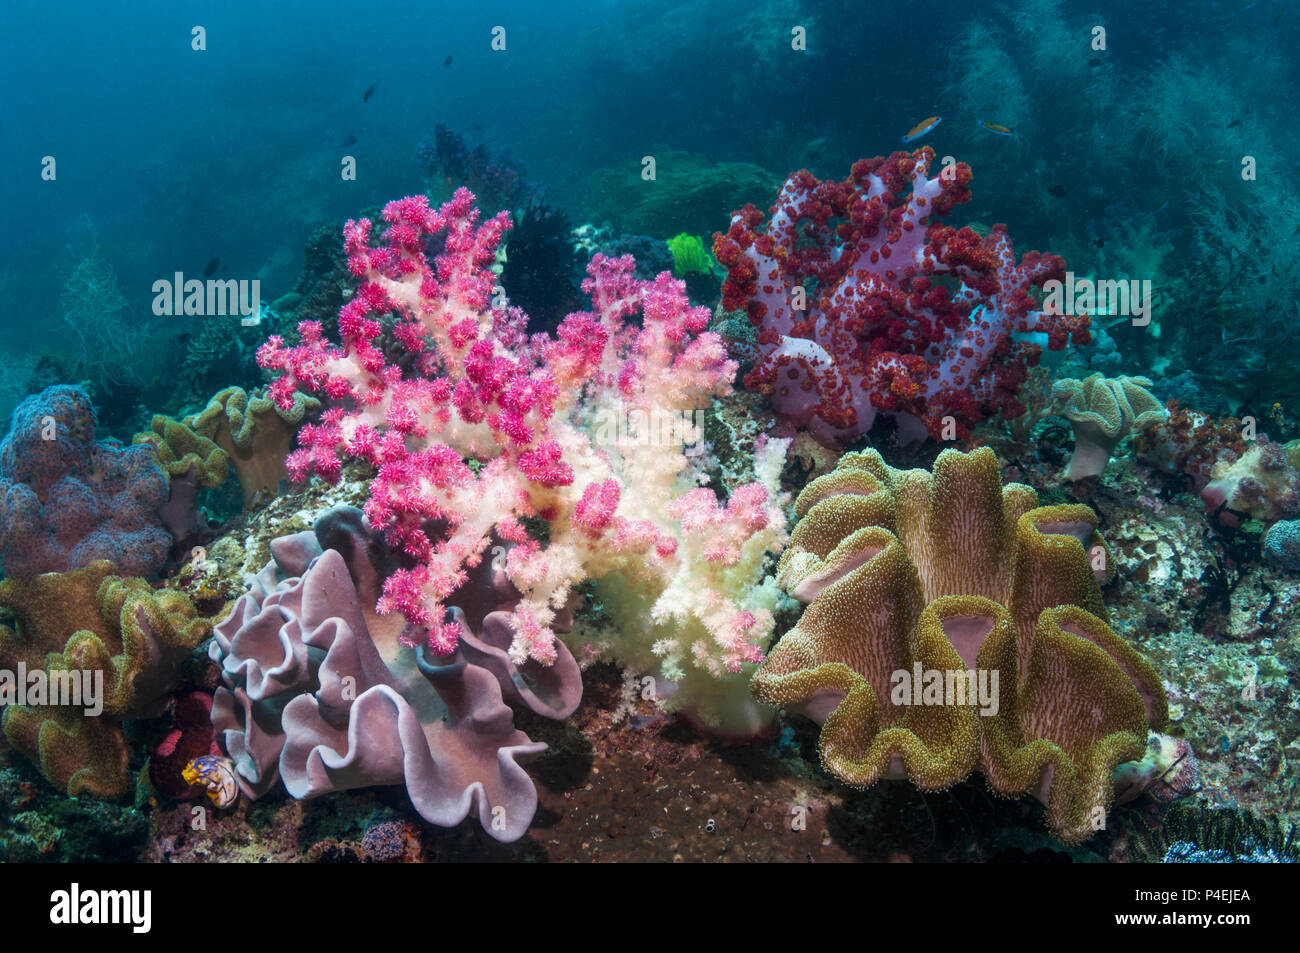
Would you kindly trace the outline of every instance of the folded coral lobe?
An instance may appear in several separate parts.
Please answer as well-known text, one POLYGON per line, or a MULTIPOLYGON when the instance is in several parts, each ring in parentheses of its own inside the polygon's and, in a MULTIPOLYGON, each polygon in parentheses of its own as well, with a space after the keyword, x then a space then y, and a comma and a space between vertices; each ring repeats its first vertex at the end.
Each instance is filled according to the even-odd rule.
POLYGON ((545 717, 563 718, 576 709, 582 696, 578 663, 561 643, 553 667, 536 677, 528 662, 522 671, 508 659, 509 632, 500 631, 500 607, 519 595, 492 587, 492 563, 483 560, 453 597, 467 606, 448 611, 462 632, 454 652, 440 658, 403 642, 401 615, 380 616, 370 608, 382 586, 386 554, 369 545, 378 537, 355 509, 338 508, 321 516, 314 531, 279 538, 271 545, 272 559, 216 631, 211 656, 222 664, 223 684, 215 694, 211 718, 234 765, 240 789, 251 798, 261 797, 280 779, 291 796, 302 799, 354 788, 404 783, 414 808, 430 823, 452 827, 473 813, 491 837, 508 842, 524 835, 537 807, 537 792, 522 763, 547 749, 514 726, 513 702, 545 717), (481 633, 471 629, 470 618, 483 627, 481 633))
POLYGON ((1113 800, 1111 773, 1119 762, 1142 756, 1148 724, 1160 728, 1168 716, 1159 677, 1107 624, 1099 586, 1114 572, 1109 552, 1096 530, 1096 515, 1084 505, 1038 507, 1035 491, 1019 484, 1002 486, 996 456, 984 448, 968 455, 946 449, 930 471, 893 469, 873 450, 844 456, 836 470, 806 486, 795 506, 800 519, 779 567, 780 584, 808 606, 798 625, 783 637, 754 677, 751 690, 765 703, 803 712, 823 724, 819 752, 827 769, 856 787, 905 776, 927 791, 947 787, 965 778, 978 764, 995 791, 1009 796, 1033 792, 1048 805, 1047 821, 1060 840, 1084 839, 1113 800))

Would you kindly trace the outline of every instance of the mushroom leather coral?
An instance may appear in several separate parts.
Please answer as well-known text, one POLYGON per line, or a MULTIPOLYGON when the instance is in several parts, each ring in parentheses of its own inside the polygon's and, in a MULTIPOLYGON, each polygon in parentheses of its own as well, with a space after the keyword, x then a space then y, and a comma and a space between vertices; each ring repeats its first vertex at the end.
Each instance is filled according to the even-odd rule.
POLYGON ((134 435, 133 444, 151 446, 161 467, 172 479, 188 476, 202 486, 213 488, 224 482, 228 475, 228 455, 210 439, 198 433, 190 425, 163 415, 154 415, 151 424, 151 429, 134 435))
POLYGON ((168 499, 161 511, 162 523, 178 546, 185 547, 196 534, 206 530, 206 521, 197 505, 200 487, 216 488, 225 482, 230 472, 229 455, 209 438, 196 432, 188 423, 156 414, 151 421, 151 429, 134 435, 133 444, 151 448, 158 463, 169 478, 168 499))
POLYGON ((1144 377, 1105 378, 1098 372, 1084 379, 1060 379, 1053 386, 1053 397, 1062 404, 1061 414, 1072 422, 1076 445, 1066 471, 1066 479, 1077 480, 1099 475, 1105 468, 1118 444, 1127 436, 1163 422, 1169 414, 1146 388, 1152 387, 1152 381, 1144 377))
POLYGON ((782 638, 755 675, 750 688, 762 702, 805 713, 823 723, 819 749, 825 768, 854 786, 867 787, 881 778, 908 778, 925 790, 944 789, 962 780, 978 765, 996 793, 1010 797, 1033 792, 1047 807, 1046 822, 1061 842, 1074 843, 1087 838, 1113 801, 1113 771, 1119 763, 1143 757, 1149 726, 1160 730, 1168 718, 1160 679, 1149 665, 1108 627, 1099 584, 1111 578, 1113 565, 1090 508, 1081 505, 1039 506, 1035 491, 1021 484, 1001 485, 997 458, 988 448, 965 454, 949 449, 940 454, 933 471, 893 469, 874 450, 847 454, 834 471, 808 484, 795 503, 799 522, 778 568, 778 581, 792 596, 809 604, 797 626, 782 638), (997 704, 980 709, 964 704, 891 704, 891 683, 921 670, 998 673, 997 704))

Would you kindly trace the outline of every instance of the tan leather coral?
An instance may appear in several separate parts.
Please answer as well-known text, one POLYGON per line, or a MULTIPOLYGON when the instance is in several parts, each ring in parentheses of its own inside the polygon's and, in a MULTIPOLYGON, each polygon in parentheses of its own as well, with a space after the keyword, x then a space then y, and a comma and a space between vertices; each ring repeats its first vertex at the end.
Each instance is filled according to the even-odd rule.
POLYGON ((295 434, 305 415, 319 409, 321 403, 315 398, 295 392, 292 410, 283 411, 260 392, 247 393, 243 388, 233 386, 224 389, 213 396, 203 411, 186 419, 185 423, 197 433, 208 438, 224 451, 237 473, 247 507, 261 494, 273 493, 288 475, 285 463, 295 434))
POLYGON ((1117 445, 1126 437, 1165 420, 1168 413, 1148 389, 1154 382, 1144 377, 1105 378, 1098 372, 1084 379, 1062 379, 1055 382, 1052 393, 1060 407, 1060 413, 1072 422, 1076 445, 1064 475, 1068 480, 1078 480, 1097 475, 1103 472, 1117 445))
POLYGON ((983 448, 970 454, 945 449, 931 472, 890 468, 875 450, 845 455, 835 471, 808 484, 796 502, 797 525, 778 569, 778 581, 793 596, 809 604, 799 623, 780 640, 751 682, 757 699, 822 721, 820 752, 825 768, 856 787, 905 776, 926 790, 947 788, 980 767, 994 791, 1010 797, 1033 792, 1047 805, 1047 823, 1060 840, 1073 843, 1086 838, 1113 801, 1112 773, 1119 763, 1143 757, 1149 725, 1159 728, 1168 720, 1165 698, 1156 672, 1107 626, 1099 585, 1113 575, 1112 557, 1098 534, 1093 510, 1081 505, 1038 506, 1035 491, 1018 483, 1002 486, 995 454, 983 448))

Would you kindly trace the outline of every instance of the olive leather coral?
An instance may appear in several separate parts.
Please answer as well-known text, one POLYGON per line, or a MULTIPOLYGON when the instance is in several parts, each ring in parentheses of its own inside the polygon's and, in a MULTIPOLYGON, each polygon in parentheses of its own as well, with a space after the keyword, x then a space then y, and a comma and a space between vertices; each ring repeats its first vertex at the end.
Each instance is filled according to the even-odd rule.
POLYGON ((229 474, 228 455, 210 439, 194 430, 190 425, 163 415, 154 415, 151 424, 151 429, 134 435, 133 444, 151 446, 160 465, 171 479, 187 476, 198 484, 212 489, 222 484, 229 474))
POLYGON ((781 639, 751 681, 752 692, 760 701, 807 714, 821 723, 820 756, 826 769, 854 786, 865 787, 882 778, 908 778, 925 790, 944 789, 964 779, 978 766, 996 793, 1011 797, 1033 792, 1047 807, 1046 822, 1061 842, 1076 843, 1090 835, 1113 803, 1113 771, 1119 763, 1143 757, 1149 725, 1160 730, 1168 720, 1165 697, 1156 671, 1108 627, 1100 587, 1114 572, 1093 511, 1082 504, 1039 507, 1036 492, 1020 483, 1002 486, 997 459, 988 448, 965 454, 949 449, 940 454, 932 472, 890 468, 875 450, 846 454, 834 471, 808 484, 796 502, 797 525, 778 569, 778 581, 792 596, 809 604, 798 624, 781 639), (918 663, 922 672, 998 675, 995 705, 899 703, 898 687, 912 677, 918 663))
POLYGON ((0 669, 16 671, 21 661, 26 670, 102 672, 102 713, 88 716, 83 705, 8 706, 3 709, 3 732, 13 747, 37 765, 50 783, 69 796, 88 794, 102 798, 114 798, 127 792, 129 750, 121 729, 122 720, 160 715, 179 676, 179 666, 210 633, 216 618, 201 617, 188 597, 176 591, 154 590, 144 579, 115 576, 113 563, 101 560, 67 573, 46 573, 28 580, 10 579, 0 583, 0 602, 11 624, 0 623, 0 669))
POLYGON ((242 388, 233 385, 215 394, 201 413, 186 418, 185 423, 197 433, 211 440, 224 451, 238 476, 247 507, 262 494, 273 493, 288 475, 285 462, 291 448, 293 437, 305 416, 320 408, 320 402, 315 398, 298 393, 294 395, 292 408, 285 412, 259 392, 248 393, 242 388))

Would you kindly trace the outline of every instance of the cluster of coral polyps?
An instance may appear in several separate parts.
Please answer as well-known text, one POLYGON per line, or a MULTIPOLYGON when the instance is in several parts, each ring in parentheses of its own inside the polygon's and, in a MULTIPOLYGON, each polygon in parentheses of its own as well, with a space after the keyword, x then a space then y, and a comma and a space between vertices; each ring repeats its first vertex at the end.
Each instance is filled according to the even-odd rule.
POLYGON ((1236 418, 1212 419, 1199 412, 1182 406, 1174 399, 1166 403, 1166 420, 1140 432, 1134 440, 1135 455, 1143 463, 1166 473, 1182 473, 1190 477, 1198 491, 1210 481, 1212 469, 1219 460, 1226 457, 1235 460, 1246 450, 1242 421, 1236 418))
POLYGON ((1135 451, 1140 461, 1168 473, 1182 473, 1188 476, 1206 504, 1212 519, 1231 527, 1239 526, 1244 519, 1252 518, 1268 524, 1300 515, 1300 475, 1289 458, 1286 447, 1269 440, 1265 434, 1245 439, 1243 422, 1234 418, 1215 421, 1198 412, 1179 407, 1175 401, 1168 402, 1168 419, 1144 430, 1135 441, 1135 451))
POLYGON ((0 445, 0 562, 8 576, 29 577, 48 572, 62 572, 86 566, 95 560, 108 559, 125 575, 148 576, 162 566, 173 539, 162 525, 160 511, 168 498, 168 481, 148 450, 139 447, 123 448, 95 439, 96 413, 88 396, 77 386, 58 385, 23 400, 13 412, 11 429, 0 445))
POLYGON ((682 420, 730 390, 736 369, 718 335, 705 331, 711 312, 689 304, 683 283, 662 272, 652 283, 635 279, 633 259, 594 256, 582 288, 592 298, 592 310, 566 316, 555 336, 525 334, 526 314, 491 299, 495 250, 510 220, 504 212, 481 224, 471 194, 463 188, 437 211, 420 195, 388 204, 381 246, 371 245, 371 220, 349 221, 344 230, 350 269, 363 283, 339 315, 340 345, 329 344, 315 321, 299 324, 301 343, 291 347, 275 335, 258 351, 261 365, 284 372, 268 393, 285 410, 299 388, 321 392, 329 403, 320 423, 303 426, 288 469, 297 480, 312 472, 337 481, 345 455, 377 467, 364 513, 370 524, 415 563, 386 575, 378 611, 403 613, 408 623, 402 639, 444 656, 455 650, 462 629, 446 619, 446 601, 483 557, 493 538, 512 544, 504 568, 520 594, 509 613, 510 659, 551 664, 558 658, 553 622, 580 581, 618 574, 640 593, 673 599, 673 605, 655 603, 653 625, 637 620, 658 652, 707 677, 735 675, 759 660, 772 628, 771 614, 750 600, 757 579, 719 568, 761 572, 763 552, 784 544, 784 517, 767 485, 739 486, 726 504, 682 477, 692 471, 681 440, 600 437, 663 419, 682 420), (377 346, 383 314, 398 315, 394 335, 409 353, 398 366, 377 346), (548 523, 545 546, 524 529, 525 516, 548 523), (432 243, 444 249, 432 263, 425 253, 432 243))
POLYGON ((1300 515, 1300 473, 1291 467, 1283 446, 1264 438, 1259 438, 1238 458, 1225 457, 1213 466, 1210 480, 1200 492, 1212 516, 1225 525, 1238 526, 1244 518, 1253 518, 1267 524, 1300 515))
POLYGON ((1089 344, 1088 318, 1043 312, 1031 296, 1031 288, 1065 276, 1060 257, 1030 252, 1018 264, 1004 226, 997 224, 987 236, 934 223, 970 197, 971 170, 963 162, 929 178, 932 149, 856 162, 845 181, 819 181, 804 169, 791 176, 779 194, 764 232, 759 230, 764 217, 752 204, 734 215, 729 231, 714 236, 714 254, 729 272, 722 291, 725 310, 745 309, 757 332, 755 365, 745 384, 770 396, 777 411, 827 444, 845 442, 870 430, 878 413, 894 415, 904 441, 965 435, 970 425, 997 412, 1010 419, 1025 412, 1017 396, 1028 367, 1037 363, 1042 342, 1055 351, 1070 343, 1089 344), (943 435, 943 418, 952 417, 957 433, 943 435))
POLYGON ((809 604, 797 626, 783 637, 754 676, 751 690, 763 702, 806 713, 823 724, 819 746, 824 767, 852 785, 867 786, 882 778, 908 778, 925 790, 946 789, 979 767, 996 793, 1011 797, 1031 792, 1044 802, 1050 830, 1063 842, 1078 842, 1096 830, 1115 798, 1112 775, 1118 764, 1143 757, 1150 727, 1159 730, 1167 720, 1167 703, 1156 672, 1108 627, 1099 587, 1114 571, 1092 510, 1083 505, 1039 506, 1035 491, 1021 484, 1001 485, 997 458, 986 448, 967 455, 951 449, 940 454, 933 471, 892 469, 874 450, 844 456, 835 470, 807 485, 796 502, 798 521, 779 568, 779 581, 794 597, 809 604), (992 693, 973 698, 947 695, 969 674, 992 693), (914 678, 925 690, 913 694, 914 678))

